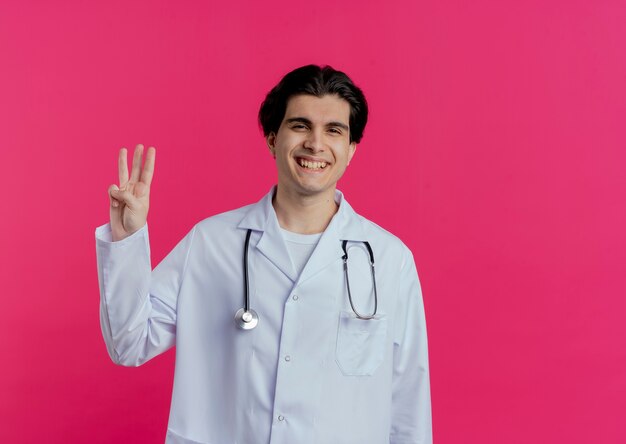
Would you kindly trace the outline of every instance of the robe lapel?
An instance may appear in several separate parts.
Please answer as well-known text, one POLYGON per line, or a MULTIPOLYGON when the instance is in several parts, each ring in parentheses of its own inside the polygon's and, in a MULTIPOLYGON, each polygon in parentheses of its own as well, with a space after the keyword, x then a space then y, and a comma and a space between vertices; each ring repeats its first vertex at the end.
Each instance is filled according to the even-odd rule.
POLYGON ((342 193, 337 190, 335 196, 335 200, 339 205, 339 209, 331 221, 321 238, 313 253, 304 268, 298 281, 298 284, 309 279, 336 261, 341 261, 343 254, 341 244, 342 240, 357 241, 365 240, 361 221, 359 217, 344 198, 342 193))
MULTIPOLYGON (((294 283, 297 277, 296 272, 294 268, 288 251, 279 227, 277 220, 273 221, 269 221, 256 247, 260 252, 278 268, 294 283)), ((272 211, 275 220, 275 215, 272 211)))
MULTIPOLYGON (((294 283, 297 277, 282 235, 280 231, 278 222, 272 204, 272 198, 274 194, 275 186, 269 193, 257 203, 250 206, 250 209, 238 226, 241 230, 250 229, 261 232, 261 236, 256 246, 251 240, 250 247, 255 248, 294 283)), ((245 236, 245 232, 242 232, 242 236, 245 236)))

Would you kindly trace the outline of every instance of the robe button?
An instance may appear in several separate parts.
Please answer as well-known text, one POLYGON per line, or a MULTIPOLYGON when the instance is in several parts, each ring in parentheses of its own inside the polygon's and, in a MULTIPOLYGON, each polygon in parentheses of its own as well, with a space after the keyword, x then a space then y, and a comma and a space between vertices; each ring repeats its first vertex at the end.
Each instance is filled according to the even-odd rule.
POLYGON ((294 294, 292 297, 293 300, 296 301, 298 300, 298 295, 294 294))

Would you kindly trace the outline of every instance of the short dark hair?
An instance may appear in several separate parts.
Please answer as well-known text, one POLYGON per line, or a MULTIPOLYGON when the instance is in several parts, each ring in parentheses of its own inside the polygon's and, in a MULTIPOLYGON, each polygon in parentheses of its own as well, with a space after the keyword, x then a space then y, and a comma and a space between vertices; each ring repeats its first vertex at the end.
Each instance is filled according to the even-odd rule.
POLYGON ((258 116, 259 123, 266 137, 272 132, 277 133, 286 112, 287 103, 290 97, 300 94, 306 94, 320 97, 330 94, 335 94, 349 103, 350 107, 349 125, 350 129, 350 142, 360 143, 368 116, 368 107, 364 94, 345 73, 336 70, 329 66, 306 65, 289 72, 281 80, 267 95, 260 108, 258 116))

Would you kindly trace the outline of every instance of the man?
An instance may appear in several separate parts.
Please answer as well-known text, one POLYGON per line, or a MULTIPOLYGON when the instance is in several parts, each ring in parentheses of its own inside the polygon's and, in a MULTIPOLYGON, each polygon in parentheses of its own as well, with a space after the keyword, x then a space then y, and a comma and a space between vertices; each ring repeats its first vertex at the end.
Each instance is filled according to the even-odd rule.
POLYGON ((142 146, 136 147, 129 179, 124 148, 119 155, 120 186, 109 187, 111 223, 96 229, 102 329, 110 357, 120 365, 137 366, 176 344, 176 369, 166 443, 244 444, 251 443, 318 444, 432 443, 426 329, 421 291, 411 252, 400 240, 354 212, 336 186, 353 156, 367 120, 367 104, 362 93, 345 74, 328 67, 309 65, 290 72, 269 92, 259 112, 259 120, 278 171, 277 185, 257 203, 206 219, 197 224, 152 272, 150 263, 147 218, 150 184, 154 170, 155 150, 150 148, 142 171, 142 146))

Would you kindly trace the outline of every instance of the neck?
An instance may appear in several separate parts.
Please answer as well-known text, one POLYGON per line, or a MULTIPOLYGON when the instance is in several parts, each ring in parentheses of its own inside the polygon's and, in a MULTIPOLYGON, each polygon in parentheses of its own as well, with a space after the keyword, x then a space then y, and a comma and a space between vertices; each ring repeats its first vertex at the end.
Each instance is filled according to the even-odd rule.
POLYGON ((338 207, 334 200, 334 188, 323 195, 308 196, 294 195, 287 192, 279 185, 273 198, 272 202, 280 227, 291 232, 302 234, 311 234, 320 233, 324 231, 337 211, 338 207))

